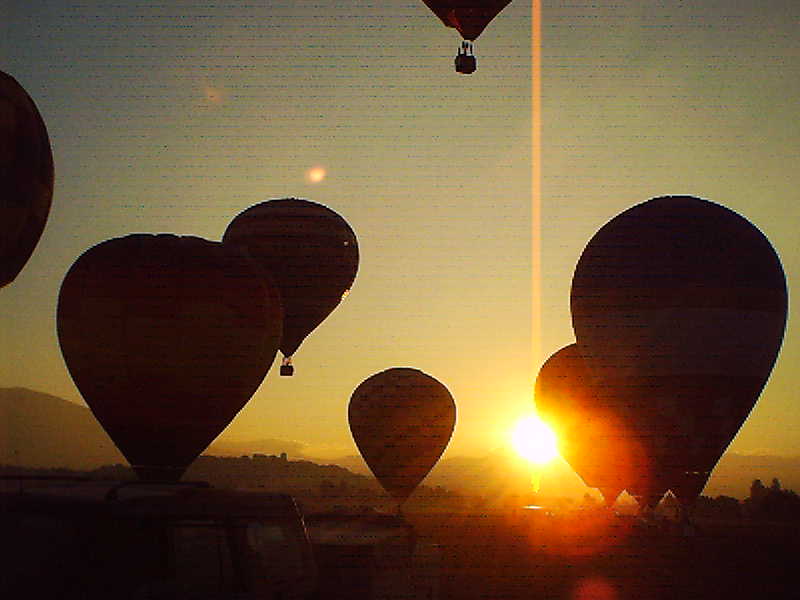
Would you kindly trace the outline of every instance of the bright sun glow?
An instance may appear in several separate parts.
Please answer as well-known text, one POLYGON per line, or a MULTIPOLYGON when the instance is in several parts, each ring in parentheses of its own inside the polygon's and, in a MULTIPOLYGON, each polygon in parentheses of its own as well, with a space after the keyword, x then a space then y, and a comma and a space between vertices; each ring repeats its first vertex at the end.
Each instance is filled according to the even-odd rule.
POLYGON ((558 455, 556 436, 550 428, 536 416, 526 416, 518 421, 512 434, 512 443, 516 451, 529 461, 542 465, 549 462, 558 455))
POLYGON ((318 167, 313 167, 306 171, 305 177, 307 182, 312 183, 319 183, 324 179, 326 175, 326 171, 323 167, 317 166, 318 167))

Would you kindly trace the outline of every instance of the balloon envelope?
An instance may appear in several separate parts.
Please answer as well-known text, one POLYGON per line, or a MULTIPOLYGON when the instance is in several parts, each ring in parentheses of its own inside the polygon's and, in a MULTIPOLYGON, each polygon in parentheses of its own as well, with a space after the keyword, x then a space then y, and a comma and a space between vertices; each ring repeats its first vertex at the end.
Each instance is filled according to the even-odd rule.
POLYGON ((743 217, 715 203, 688 196, 659 197, 626 210, 601 228, 588 243, 576 266, 571 289, 571 310, 577 345, 603 403, 614 406, 642 442, 654 470, 667 475, 668 485, 700 488, 754 405, 774 364, 783 338, 787 307, 786 283, 780 260, 765 236, 743 217))
POLYGON ((207 445, 219 434, 256 391, 273 360, 280 340, 282 316, 277 292, 266 288, 245 259, 220 244, 193 237, 137 234, 104 242, 86 251, 71 267, 61 286, 57 312, 57 330, 62 353, 73 380, 95 416, 134 468, 145 478, 176 479, 207 445))
POLYGON ((448 444, 455 424, 456 414, 455 401, 445 386, 432 377, 418 370, 409 368, 393 368, 370 376, 354 390, 349 403, 348 415, 351 432, 362 456, 384 489, 400 503, 405 501, 438 460, 448 444))
POLYGON ((336 307, 353 284, 358 267, 359 253, 355 234, 343 218, 325 206, 306 200, 291 198, 266 201, 247 209, 234 218, 224 233, 223 243, 244 249, 262 271, 264 277, 272 281, 280 293, 284 311, 283 337, 280 346, 281 352, 288 357, 294 353, 307 335, 317 327, 336 307))
POLYGON ((474 41, 497 15, 509 4, 511 0, 423 0, 426 5, 434 12, 446 26, 456 28, 465 40, 474 41))
POLYGON ((14 280, 27 262, 36 246, 45 226, 50 209, 54 182, 54 164, 48 134, 43 120, 33 101, 23 88, 12 76, 0 71, 0 288, 14 280))
POLYGON ((536 412, 557 434, 559 452, 581 478, 587 486, 600 489, 608 505, 613 504, 620 493, 638 477, 635 461, 636 451, 628 442, 629 434, 614 413, 614 406, 602 406, 592 388, 592 382, 576 344, 571 344, 554 353, 541 367, 535 383, 536 412))

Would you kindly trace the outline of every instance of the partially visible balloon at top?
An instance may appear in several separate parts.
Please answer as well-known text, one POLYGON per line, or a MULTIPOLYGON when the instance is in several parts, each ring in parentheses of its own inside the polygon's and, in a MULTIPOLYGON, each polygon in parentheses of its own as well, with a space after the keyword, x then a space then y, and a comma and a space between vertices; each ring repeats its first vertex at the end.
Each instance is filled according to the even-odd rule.
POLYGON ((493 19, 509 4, 511 0, 422 0, 446 26, 456 29, 465 40, 474 41, 484 30, 493 19))
POLYGON ((476 61, 471 44, 484 30, 495 17, 509 4, 511 0, 423 0, 430 10, 448 27, 454 28, 460 33, 464 40, 455 59, 455 68, 458 73, 465 74, 472 74, 476 69, 476 61))
POLYGON ((12 76, 0 71, 0 287, 7 285, 15 279, 30 258, 44 229, 50 209, 54 182, 54 166, 51 148, 45 124, 34 102, 24 89, 12 76))
POLYGON ((228 226, 223 236, 223 244, 235 247, 253 260, 262 276, 271 282, 279 291, 284 311, 283 335, 280 348, 285 357, 280 374, 292 375, 291 358, 303 341, 338 305, 351 288, 358 270, 359 252, 356 236, 344 218, 326 206, 305 199, 289 198, 271 200, 252 206, 236 216, 228 226))

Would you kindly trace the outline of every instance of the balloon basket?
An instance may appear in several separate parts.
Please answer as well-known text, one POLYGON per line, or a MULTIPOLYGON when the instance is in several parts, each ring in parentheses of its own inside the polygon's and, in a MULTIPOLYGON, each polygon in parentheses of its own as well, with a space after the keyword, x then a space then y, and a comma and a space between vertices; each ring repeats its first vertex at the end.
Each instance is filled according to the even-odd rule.
POLYGON ((280 368, 280 375, 283 376, 293 376, 294 372, 294 367, 291 365, 281 365, 280 368))
POLYGON ((455 60, 455 71, 462 74, 472 74, 476 69, 476 59, 473 53, 471 42, 463 41, 455 60))

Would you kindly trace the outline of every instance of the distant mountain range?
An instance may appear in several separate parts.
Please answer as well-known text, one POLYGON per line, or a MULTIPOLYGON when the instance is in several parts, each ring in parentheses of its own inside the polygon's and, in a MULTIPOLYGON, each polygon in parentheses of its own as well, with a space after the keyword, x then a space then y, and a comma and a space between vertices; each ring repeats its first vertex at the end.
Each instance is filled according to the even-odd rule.
MULTIPOLYGON (((0 464, 42 468, 55 467, 84 470, 126 462, 88 408, 55 396, 23 388, 0 388, 0 464)), ((440 486, 457 492, 496 498, 503 495, 529 493, 533 488, 533 470, 511 454, 497 452, 481 457, 453 457, 440 461, 425 481, 426 486, 440 486)), ((751 482, 758 477, 768 486, 774 476, 779 478, 783 487, 800 492, 800 457, 754 456, 727 453, 721 460, 703 494, 711 496, 724 495, 742 498, 748 494, 751 482)), ((303 454, 303 443, 272 439, 263 439, 245 443, 222 440, 212 444, 206 453, 218 456, 238 456, 255 454, 278 455, 285 452, 294 460, 302 459, 321 464, 333 464, 359 475, 368 475, 369 471, 360 456, 347 456, 332 460, 317 459, 303 454)), ((560 460, 542 471, 539 477, 541 494, 549 496, 581 496, 589 490, 564 462, 560 460)))
POLYGON ((124 459, 88 408, 55 396, 23 388, 0 388, 0 463, 4 464, 43 468, 48 467, 60 467, 72 469, 91 469, 107 464, 123 463, 124 459))

